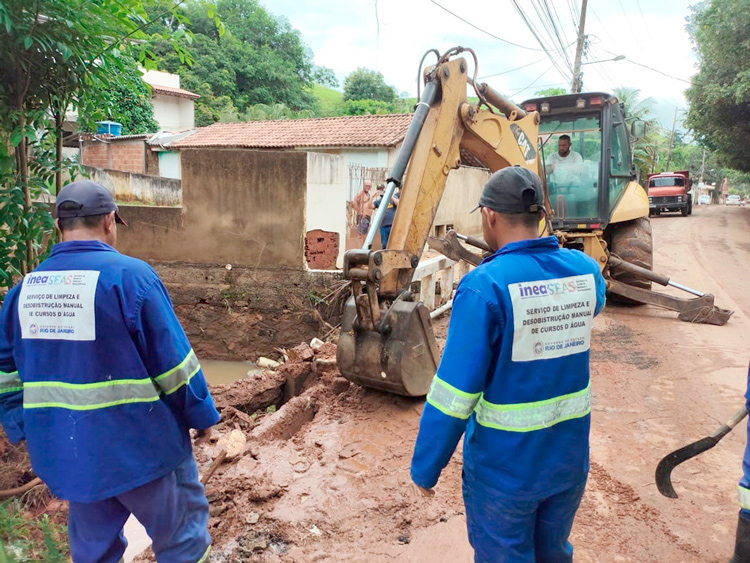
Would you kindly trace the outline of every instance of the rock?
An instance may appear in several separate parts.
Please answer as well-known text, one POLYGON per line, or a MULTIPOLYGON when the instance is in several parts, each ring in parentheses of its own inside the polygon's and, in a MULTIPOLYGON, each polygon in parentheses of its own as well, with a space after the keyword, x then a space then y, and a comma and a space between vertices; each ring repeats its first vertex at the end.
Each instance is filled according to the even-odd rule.
POLYGON ((315 351, 319 350, 325 343, 321 340, 317 338, 313 338, 310 343, 310 347, 315 351))
POLYGON ((226 450, 227 453, 226 458, 227 461, 234 459, 242 452, 246 443, 246 439, 245 434, 240 430, 234 429, 228 434, 226 434, 219 439, 216 446, 217 451, 226 450))
POLYGON ((256 363, 258 367, 262 368, 277 369, 281 364, 274 360, 261 356, 256 363))
POLYGON ((246 515, 245 520, 246 523, 251 525, 256 524, 259 520, 260 516, 259 514, 254 512, 250 512, 250 513, 246 515))
POLYGON ((302 343, 289 350, 287 353, 288 354, 289 362, 305 362, 312 361, 314 354, 313 350, 310 345, 306 343, 302 343))

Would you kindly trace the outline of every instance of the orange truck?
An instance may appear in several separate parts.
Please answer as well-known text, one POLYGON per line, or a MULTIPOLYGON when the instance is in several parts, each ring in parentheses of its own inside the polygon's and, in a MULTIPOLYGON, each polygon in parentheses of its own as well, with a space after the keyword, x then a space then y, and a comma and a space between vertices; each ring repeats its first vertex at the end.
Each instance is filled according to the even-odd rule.
POLYGON ((659 215, 663 212, 680 212, 683 217, 692 214, 692 181, 689 175, 689 171, 676 171, 648 175, 649 216, 659 215))

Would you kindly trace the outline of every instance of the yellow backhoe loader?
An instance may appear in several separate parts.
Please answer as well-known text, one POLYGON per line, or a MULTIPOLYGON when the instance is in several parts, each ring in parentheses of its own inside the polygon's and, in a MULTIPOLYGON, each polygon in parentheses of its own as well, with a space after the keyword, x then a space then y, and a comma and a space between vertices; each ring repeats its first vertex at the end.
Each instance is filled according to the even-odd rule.
MULTIPOLYGON (((678 311, 682 320, 724 325, 732 312, 714 307, 712 295, 704 295, 651 272, 652 256, 647 194, 635 179, 623 107, 614 97, 604 94, 579 94, 530 100, 518 107, 487 86, 476 82, 477 61, 473 50, 458 47, 438 56, 438 62, 424 73, 425 86, 383 196, 388 203, 398 187, 403 188, 386 250, 370 250, 387 206, 382 203, 374 215, 363 248, 346 252, 344 274, 352 283, 352 295, 345 307, 337 356, 340 372, 352 382, 402 395, 425 396, 440 360, 428 309, 408 290, 425 246, 450 172, 461 164, 461 155, 469 155, 492 171, 517 164, 538 173, 545 183, 545 206, 549 220, 540 229, 557 236, 561 245, 580 249, 598 261, 607 280, 609 292, 633 303, 647 303, 678 311), (567 175, 553 170, 547 179, 545 162, 554 160, 550 153, 558 146, 546 142, 568 134, 573 148, 581 154, 581 166, 567 175), (682 299, 650 291, 651 280, 696 294, 696 299, 682 299), (469 66, 461 52, 473 55, 474 79, 468 75, 469 66), (467 103, 467 86, 473 87, 479 102, 467 103)), ((463 259, 476 264, 482 258, 462 246, 454 232, 443 241, 430 240, 431 245, 453 259, 463 259)), ((481 247, 482 242, 460 237, 481 247)), ((638 133, 638 123, 630 133, 638 133)))

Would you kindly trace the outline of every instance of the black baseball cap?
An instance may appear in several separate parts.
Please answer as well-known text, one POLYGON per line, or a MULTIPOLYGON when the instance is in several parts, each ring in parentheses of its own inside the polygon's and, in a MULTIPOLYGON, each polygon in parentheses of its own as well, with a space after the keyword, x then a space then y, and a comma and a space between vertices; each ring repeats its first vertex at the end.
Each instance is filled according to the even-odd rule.
POLYGON ((71 182, 61 189, 56 198, 56 212, 58 218, 68 218, 101 215, 114 211, 116 222, 126 226, 126 222, 120 217, 118 208, 111 193, 103 186, 95 182, 87 180, 71 182))
POLYGON ((492 174, 486 184, 478 204, 471 212, 475 211, 481 207, 487 207, 499 213, 509 214, 534 213, 543 209, 544 199, 544 193, 541 181, 538 175, 530 170, 516 165, 502 169, 492 174))

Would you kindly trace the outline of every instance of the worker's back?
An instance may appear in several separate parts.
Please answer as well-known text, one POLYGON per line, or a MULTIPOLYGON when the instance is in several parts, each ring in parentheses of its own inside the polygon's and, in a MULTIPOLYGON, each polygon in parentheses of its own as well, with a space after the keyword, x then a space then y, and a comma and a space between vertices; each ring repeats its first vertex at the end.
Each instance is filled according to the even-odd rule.
POLYGON ((161 305, 149 297, 153 292, 163 296, 164 289, 156 273, 146 263, 118 253, 112 247, 97 241, 74 241, 57 244, 49 258, 8 295, 4 304, 6 322, 0 331, 0 346, 12 346, 14 360, 23 384, 23 427, 34 469, 56 495, 84 503, 109 497, 151 481, 172 470, 176 464, 192 454, 185 421, 167 403, 177 398, 160 384, 167 383, 185 369, 197 372, 200 367, 166 299, 161 305), (179 367, 156 385, 152 376, 165 373, 175 366, 179 367), (174 331, 182 336, 174 338, 168 319, 174 319, 174 331), (184 342, 183 349, 178 349, 174 342, 184 342))
POLYGON ((482 394, 467 425, 464 446, 464 470, 475 482, 518 498, 543 498, 584 481, 588 468, 588 437, 590 420, 589 349, 593 317, 604 305, 605 286, 597 264, 583 253, 559 248, 555 237, 509 243, 461 280, 456 297, 464 303, 459 313, 467 318, 452 317, 446 350, 465 350, 460 354, 444 354, 437 378, 450 381, 450 372, 461 373, 462 363, 479 362, 486 375, 482 394), (487 337, 474 331, 488 332, 487 337))

